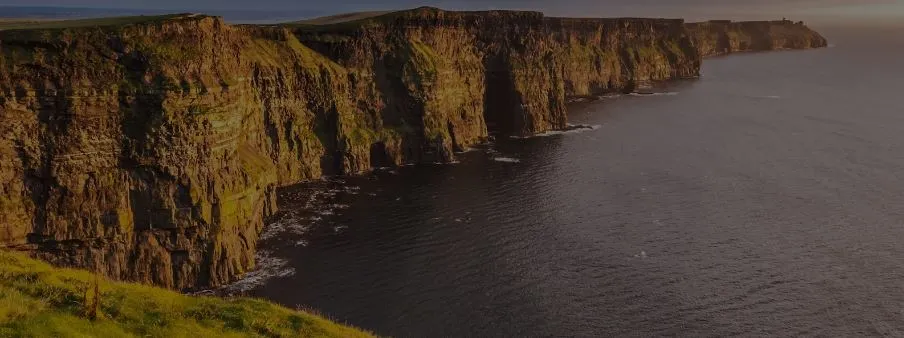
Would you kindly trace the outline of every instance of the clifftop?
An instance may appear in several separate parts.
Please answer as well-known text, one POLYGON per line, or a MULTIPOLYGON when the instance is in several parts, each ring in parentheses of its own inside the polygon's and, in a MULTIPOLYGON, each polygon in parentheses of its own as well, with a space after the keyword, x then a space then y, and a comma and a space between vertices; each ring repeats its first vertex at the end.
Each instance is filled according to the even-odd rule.
POLYGON ((481 17, 490 18, 507 17, 515 19, 523 19, 536 20, 544 17, 544 13, 529 11, 497 10, 483 11, 449 11, 427 6, 405 10, 378 12, 364 12, 343 14, 283 24, 288 26, 295 25, 330 26, 358 26, 370 24, 401 22, 417 23, 422 22, 441 22, 444 18, 454 21, 469 18, 473 19, 481 17))

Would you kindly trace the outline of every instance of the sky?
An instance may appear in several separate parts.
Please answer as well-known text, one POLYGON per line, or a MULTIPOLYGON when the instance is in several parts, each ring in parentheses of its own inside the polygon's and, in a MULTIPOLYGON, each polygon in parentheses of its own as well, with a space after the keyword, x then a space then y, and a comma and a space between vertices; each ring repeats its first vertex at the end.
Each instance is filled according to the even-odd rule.
POLYGON ((309 0, 91 0, 0 0, 0 5, 25 6, 53 6, 109 8, 150 9, 200 12, 214 10, 310 11, 321 13, 339 13, 343 12, 408 8, 426 5, 449 9, 511 9, 538 10, 554 16, 580 16, 603 17, 628 16, 657 17, 681 17, 691 20, 715 18, 736 19, 768 19, 787 16, 792 19, 847 18, 870 19, 904 19, 904 0, 432 0, 386 0, 380 1, 348 0, 313 1, 309 0))

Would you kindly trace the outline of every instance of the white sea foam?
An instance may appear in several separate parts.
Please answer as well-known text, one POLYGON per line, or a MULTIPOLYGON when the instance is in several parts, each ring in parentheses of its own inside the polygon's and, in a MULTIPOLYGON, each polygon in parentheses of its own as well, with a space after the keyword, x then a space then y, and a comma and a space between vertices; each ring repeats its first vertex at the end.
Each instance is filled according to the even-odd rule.
POLYGON ((229 293, 240 293, 249 291, 264 284, 269 280, 275 278, 284 278, 294 275, 297 271, 293 268, 288 266, 288 260, 281 258, 275 257, 268 251, 260 249, 256 255, 256 263, 257 269, 242 276, 239 280, 234 283, 224 287, 220 290, 229 293))
POLYGON ((495 157, 493 160, 497 162, 514 163, 519 163, 520 161, 519 159, 507 157, 495 157))
POLYGON ((657 92, 645 93, 633 92, 627 95, 639 97, 656 96, 675 96, 679 95, 679 92, 657 92))
POLYGON ((576 125, 568 124, 567 129, 563 130, 554 130, 536 134, 528 136, 511 136, 511 138, 518 139, 523 139, 539 137, 545 137, 561 135, 569 134, 573 134, 596 130, 602 127, 599 125, 576 125))
POLYGON ((268 240, 280 237, 286 234, 304 235, 314 223, 320 220, 320 217, 303 218, 298 212, 287 212, 278 219, 266 227, 259 237, 260 240, 268 240))

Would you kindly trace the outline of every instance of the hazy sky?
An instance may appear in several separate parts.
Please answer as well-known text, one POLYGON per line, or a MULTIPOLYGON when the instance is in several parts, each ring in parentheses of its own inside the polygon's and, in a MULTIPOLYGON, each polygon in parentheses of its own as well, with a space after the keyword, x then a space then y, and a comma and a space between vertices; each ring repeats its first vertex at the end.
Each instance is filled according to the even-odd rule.
POLYGON ((320 1, 300 0, 123 0, 0 0, 0 5, 129 8, 201 11, 206 10, 312 10, 330 12, 341 12, 365 10, 406 8, 427 5, 450 9, 526 9, 543 11, 550 15, 567 16, 634 16, 679 17, 697 19, 717 17, 732 18, 763 18, 787 15, 794 18, 834 17, 904 18, 904 0, 544 0, 393 0, 375 1, 353 0, 326 0, 320 1))

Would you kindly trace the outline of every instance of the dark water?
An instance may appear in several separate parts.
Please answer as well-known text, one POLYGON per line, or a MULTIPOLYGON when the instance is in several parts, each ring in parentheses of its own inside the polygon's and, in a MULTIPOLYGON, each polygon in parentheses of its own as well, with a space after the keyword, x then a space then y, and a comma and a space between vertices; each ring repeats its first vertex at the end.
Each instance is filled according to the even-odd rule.
MULTIPOLYGON (((398 336, 633 336, 815 335, 819 336, 904 335, 904 95, 900 81, 904 75, 904 41, 893 31, 879 35, 835 30, 829 36, 835 47, 821 50, 750 54, 707 60, 702 79, 672 84, 662 91, 678 94, 646 97, 625 96, 572 107, 571 121, 601 126, 593 131, 521 140, 501 140, 491 147, 500 154, 472 151, 457 165, 413 167, 336 184, 327 203, 335 203, 298 244, 281 235, 264 243, 279 256, 287 258, 294 275, 273 279, 251 293, 291 306, 312 307, 333 318, 383 334, 398 336), (518 159, 519 163, 494 161, 497 156, 518 159)), ((301 187, 287 194, 284 206, 296 208, 310 190, 301 187)), ((308 220, 297 214, 282 223, 308 220)))
POLYGON ((43 6, 5 6, 0 2, 0 18, 35 19, 45 19, 64 20, 121 16, 147 16, 168 14, 184 12, 197 12, 209 15, 220 16, 231 23, 265 24, 295 21, 327 15, 331 12, 320 10, 239 10, 205 9, 191 9, 191 4, 185 9, 141 9, 119 8, 90 8, 43 6))

